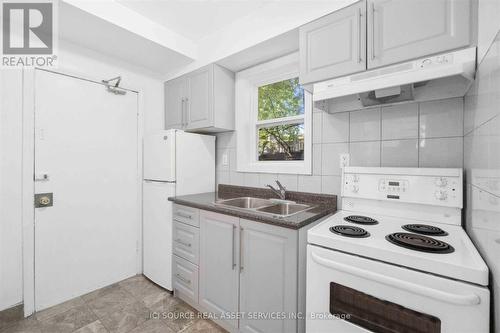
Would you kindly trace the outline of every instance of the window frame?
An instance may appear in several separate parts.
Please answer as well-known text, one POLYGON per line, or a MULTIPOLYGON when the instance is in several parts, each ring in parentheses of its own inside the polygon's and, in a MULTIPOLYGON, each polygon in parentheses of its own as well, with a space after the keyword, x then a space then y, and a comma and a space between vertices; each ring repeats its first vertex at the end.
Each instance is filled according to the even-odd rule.
POLYGON ((311 93, 304 89, 304 114, 300 115, 266 120, 258 120, 258 87, 293 78, 299 77, 299 61, 298 52, 288 55, 237 73, 236 78, 236 116, 237 146, 237 171, 242 172, 276 173, 285 174, 311 174, 312 166, 312 114, 313 102, 311 93), (304 160, 259 161, 258 156, 258 128, 266 126, 282 125, 287 123, 304 124, 304 160))

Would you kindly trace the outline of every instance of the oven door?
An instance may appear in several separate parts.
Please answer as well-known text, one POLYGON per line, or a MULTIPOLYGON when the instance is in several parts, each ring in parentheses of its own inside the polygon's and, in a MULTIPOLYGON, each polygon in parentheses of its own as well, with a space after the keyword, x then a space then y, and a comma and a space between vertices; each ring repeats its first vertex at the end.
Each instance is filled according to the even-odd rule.
POLYGON ((433 275, 312 245, 308 245, 307 272, 307 308, 306 333, 394 332, 425 333, 436 332, 451 333, 464 332, 489 333, 489 292, 486 288, 433 275))

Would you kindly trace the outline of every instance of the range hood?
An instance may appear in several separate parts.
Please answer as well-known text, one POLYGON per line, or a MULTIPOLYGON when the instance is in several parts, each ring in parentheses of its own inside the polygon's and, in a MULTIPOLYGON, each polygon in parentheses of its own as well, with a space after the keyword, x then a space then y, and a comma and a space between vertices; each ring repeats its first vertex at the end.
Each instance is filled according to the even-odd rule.
POLYGON ((412 100, 419 101, 464 96, 474 78, 476 66, 476 47, 461 50, 433 56, 398 64, 375 69, 352 75, 313 84, 313 101, 320 101, 334 99, 345 101, 348 95, 358 100, 364 106, 401 102, 412 100))

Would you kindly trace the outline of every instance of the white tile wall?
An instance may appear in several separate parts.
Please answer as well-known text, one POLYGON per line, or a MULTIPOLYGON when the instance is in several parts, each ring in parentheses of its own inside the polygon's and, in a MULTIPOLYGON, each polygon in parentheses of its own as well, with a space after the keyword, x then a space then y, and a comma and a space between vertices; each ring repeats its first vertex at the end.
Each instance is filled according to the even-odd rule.
POLYGON ((350 164, 354 166, 375 167, 380 166, 380 153, 381 141, 371 141, 367 142, 350 142, 349 146, 350 160, 350 164))
POLYGON ((321 143, 322 141, 322 120, 323 112, 314 112, 313 115, 313 143, 321 143))
POLYGON ((349 142, 349 112, 344 112, 342 113, 337 113, 331 114, 327 113, 323 113, 322 124, 322 143, 328 143, 349 142))
POLYGON ((299 175, 298 178, 298 191, 305 192, 316 193, 320 193, 321 191, 321 176, 315 176, 299 175))
POLYGON ((284 185, 291 189, 305 190, 328 193, 339 193, 341 170, 339 164, 339 155, 348 152, 351 156, 351 165, 366 166, 389 166, 412 167, 422 166, 437 167, 442 166, 461 167, 463 163, 462 139, 463 127, 462 120, 464 115, 463 106, 463 97, 429 102, 402 104, 392 106, 374 107, 355 111, 330 114, 316 108, 313 114, 313 129, 312 176, 278 174, 262 175, 254 173, 240 173, 236 171, 236 141, 234 132, 217 134, 217 184, 228 181, 232 184, 241 184, 249 186, 262 186, 273 183, 275 179, 280 179, 284 185), (229 166, 221 166, 219 160, 225 150, 229 155, 229 166))
POLYGON ((386 167, 392 166, 401 167, 418 167, 418 139, 406 139, 404 140, 392 140, 382 141, 381 154, 381 166, 386 167))
POLYGON ((419 127, 420 133, 420 138, 452 137, 463 136, 463 98, 455 98, 438 101, 420 103, 420 123, 419 127))
POLYGON ((380 108, 373 108, 369 109, 356 111, 350 113, 350 129, 349 131, 350 135, 349 142, 366 141, 373 141, 380 140, 381 136, 381 117, 380 108))
POLYGON ((490 282, 494 306, 494 319, 495 327, 491 330, 499 333, 500 329, 500 261, 500 31, 480 64, 472 87, 465 97, 464 106, 464 119, 465 129, 464 144, 464 167, 465 165, 467 199, 465 207, 466 230, 489 267, 492 278, 490 282))
POLYGON ((288 189, 293 191, 297 191, 298 187, 298 175, 292 174, 279 174, 277 179, 281 182, 280 183, 288 189))
POLYGON ((321 175, 322 161, 322 145, 320 144, 313 144, 312 165, 312 174, 315 175, 321 175))
POLYGON ((381 117, 382 121, 382 140, 407 139, 414 138, 418 138, 418 103, 411 103, 409 104, 400 104, 392 106, 382 107, 381 111, 382 113, 381 117))
POLYGON ((322 160, 321 175, 334 175, 341 176, 340 159, 340 155, 345 153, 349 153, 349 147, 348 143, 327 143, 322 145, 322 160))
POLYGON ((440 138, 420 139, 419 157, 419 167, 440 167, 444 168, 461 167, 463 166, 463 137, 456 137, 452 138, 440 138))

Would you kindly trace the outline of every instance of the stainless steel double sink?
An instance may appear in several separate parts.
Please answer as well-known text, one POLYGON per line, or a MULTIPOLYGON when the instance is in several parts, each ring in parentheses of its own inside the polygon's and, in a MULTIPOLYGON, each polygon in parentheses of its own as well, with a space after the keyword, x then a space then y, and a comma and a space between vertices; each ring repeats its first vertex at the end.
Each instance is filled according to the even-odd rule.
POLYGON ((292 201, 288 201, 275 199, 266 199, 251 197, 241 197, 237 198, 216 201, 214 204, 243 211, 251 211, 265 215, 271 215, 281 217, 287 217, 304 211, 314 207, 313 206, 302 204, 298 204, 292 201))

